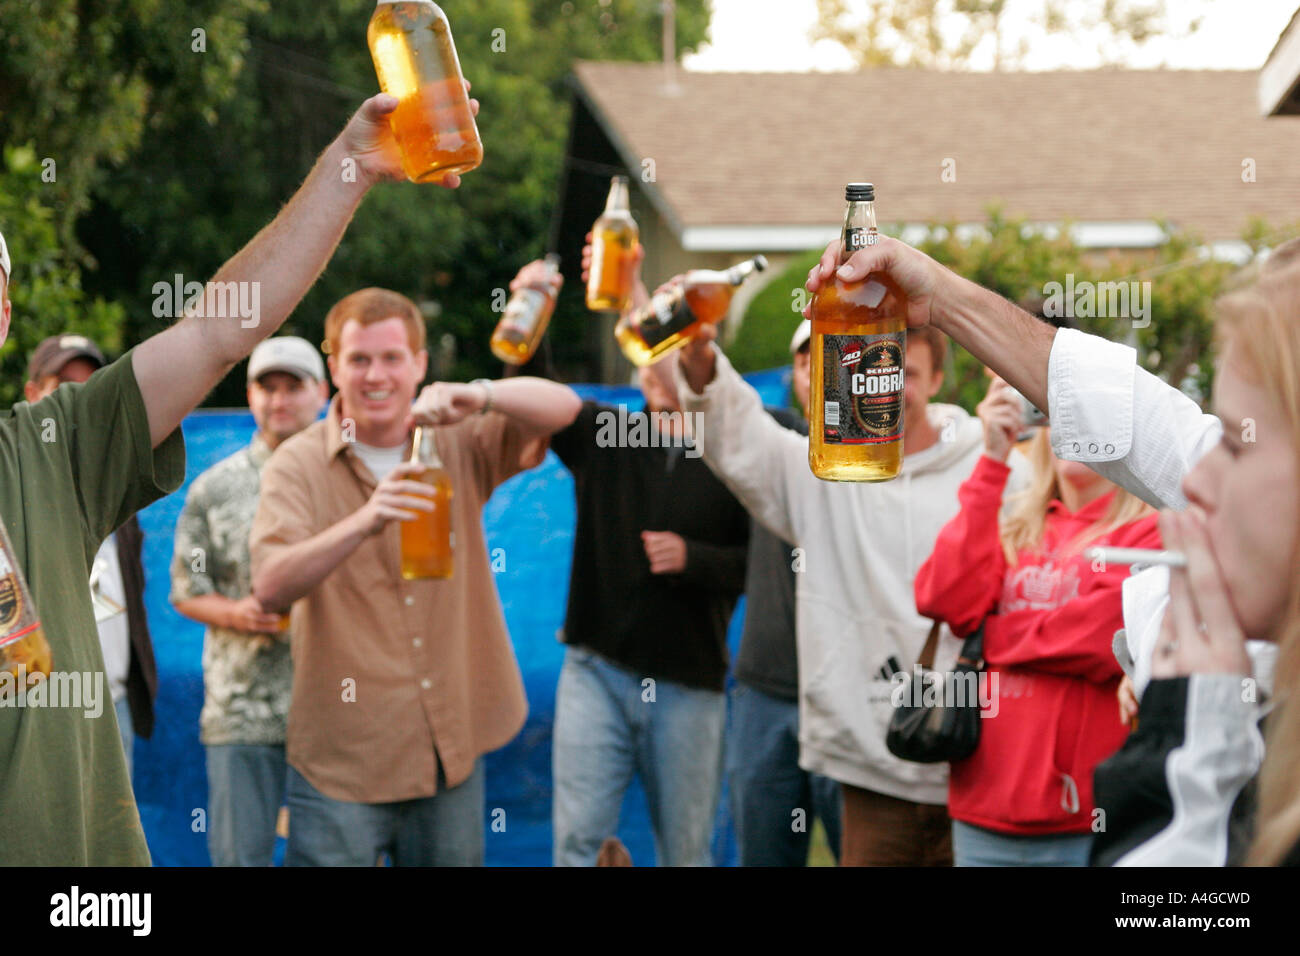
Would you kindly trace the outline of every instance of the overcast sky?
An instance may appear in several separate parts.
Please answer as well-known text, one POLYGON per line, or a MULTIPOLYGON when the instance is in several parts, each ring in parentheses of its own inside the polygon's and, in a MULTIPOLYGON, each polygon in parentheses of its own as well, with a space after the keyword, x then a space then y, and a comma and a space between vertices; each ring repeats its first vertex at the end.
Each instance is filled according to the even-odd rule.
MULTIPOLYGON (((711 35, 714 42, 683 61, 689 69, 728 71, 797 71, 850 69, 853 64, 841 46, 826 41, 813 46, 807 38, 816 16, 816 0, 713 0, 714 12, 711 35)), ((1195 35, 1180 39, 1161 38, 1146 45, 1145 49, 1125 59, 1126 65, 1136 68, 1172 67, 1186 69, 1254 69, 1260 67, 1299 4, 1300 0, 1165 0, 1174 24, 1182 28, 1192 16, 1201 15, 1204 23, 1195 35)), ((1100 63, 1082 55, 1077 39, 1057 38, 1036 43, 1024 66, 1029 69, 1089 68, 1100 63)), ((1042 0, 1011 0, 1013 10, 1020 9, 1020 18, 1008 22, 1023 22, 1027 12, 1041 10, 1042 0)), ((985 68, 991 64, 991 55, 978 65, 985 68)))

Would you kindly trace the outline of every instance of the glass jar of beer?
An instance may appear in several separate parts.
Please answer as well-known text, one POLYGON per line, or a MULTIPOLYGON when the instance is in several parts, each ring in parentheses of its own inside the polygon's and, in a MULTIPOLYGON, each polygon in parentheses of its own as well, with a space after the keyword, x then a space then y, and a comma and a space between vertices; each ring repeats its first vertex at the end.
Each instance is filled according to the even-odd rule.
POLYGON ((429 0, 379 1, 368 26, 368 42, 382 91, 397 97, 400 103, 388 119, 400 152, 404 172, 411 181, 419 183, 439 183, 452 174, 463 174, 482 164, 483 148, 469 101, 448 21, 441 8, 429 0))
POLYGON ((587 308, 593 311, 622 311, 628 303, 632 294, 634 275, 634 256, 639 237, 639 229, 630 212, 628 178, 621 176, 612 177, 605 210, 592 227, 592 252, 586 298, 587 308))
POLYGON ((401 575, 406 580, 450 578, 453 572, 454 535, 451 518, 452 484, 438 453, 432 428, 418 427, 414 432, 410 462, 424 466, 424 471, 409 477, 430 485, 434 511, 415 511, 416 519, 400 522, 401 544, 401 575))

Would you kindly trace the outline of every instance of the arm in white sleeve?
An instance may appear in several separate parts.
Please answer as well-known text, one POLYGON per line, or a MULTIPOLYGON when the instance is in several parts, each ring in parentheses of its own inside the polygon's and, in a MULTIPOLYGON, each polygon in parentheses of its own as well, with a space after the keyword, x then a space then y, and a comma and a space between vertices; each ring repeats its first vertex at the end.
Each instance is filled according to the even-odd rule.
POLYGON ((1062 329, 1056 335, 1049 358, 1048 375, 1049 416, 1053 449, 1059 457, 1086 463, 1100 474, 1156 507, 1182 508, 1187 505, 1180 483, 1193 466, 1221 437, 1223 425, 1184 394, 1138 366, 1134 349, 1074 330, 1062 329))
POLYGON ((765 411, 760 396, 735 370, 721 350, 714 346, 717 372, 702 394, 694 393, 677 366, 675 372, 679 398, 693 431, 694 440, 707 465, 747 509, 752 517, 779 537, 796 545, 800 543, 791 509, 792 483, 799 478, 791 472, 800 465, 807 470, 807 438, 779 424, 765 411))
POLYGON ((1242 848, 1231 845, 1234 806, 1242 791, 1258 771, 1264 756, 1264 742, 1258 726, 1260 710, 1241 675, 1199 674, 1191 677, 1152 681, 1142 699, 1138 727, 1119 752, 1097 768, 1094 778, 1096 800, 1106 815, 1094 841, 1092 864, 1127 866, 1225 866, 1242 848))

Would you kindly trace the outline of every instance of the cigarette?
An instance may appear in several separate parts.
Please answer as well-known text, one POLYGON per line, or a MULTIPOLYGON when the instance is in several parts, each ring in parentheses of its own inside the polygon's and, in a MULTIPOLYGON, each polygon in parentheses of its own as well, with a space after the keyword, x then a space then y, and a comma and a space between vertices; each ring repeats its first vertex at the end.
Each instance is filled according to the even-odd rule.
POLYGON ((1135 565, 1139 564, 1160 565, 1171 567, 1187 567, 1187 559, 1183 553, 1169 550, 1157 550, 1114 547, 1094 547, 1087 550, 1086 556, 1094 561, 1098 559, 1107 564, 1122 564, 1135 565))

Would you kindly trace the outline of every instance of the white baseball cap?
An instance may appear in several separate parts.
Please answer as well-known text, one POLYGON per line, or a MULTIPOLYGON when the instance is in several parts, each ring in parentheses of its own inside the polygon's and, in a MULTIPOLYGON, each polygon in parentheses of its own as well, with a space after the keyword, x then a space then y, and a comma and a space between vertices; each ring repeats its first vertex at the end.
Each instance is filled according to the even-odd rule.
POLYGON ((7 282, 9 278, 11 270, 11 262, 5 241, 2 233, 0 233, 0 269, 3 273, 7 282))
POLYGON ((804 319, 797 327, 792 336, 789 348, 792 355, 797 354, 802 347, 809 341, 811 334, 811 325, 810 320, 804 319))
POLYGON ((252 352, 248 367, 247 381, 252 383, 268 372, 279 371, 294 375, 301 379, 324 381, 325 377, 324 363, 315 347, 302 338, 290 336, 280 336, 264 340, 252 352))

